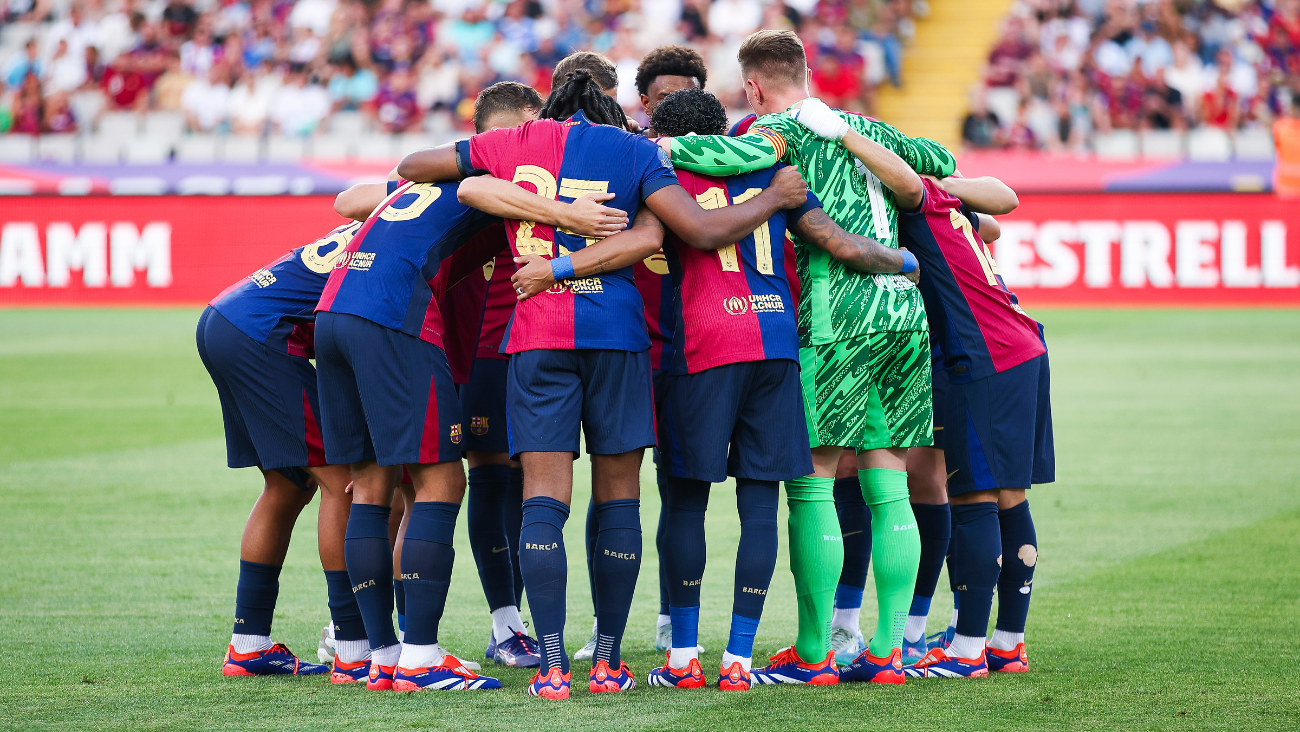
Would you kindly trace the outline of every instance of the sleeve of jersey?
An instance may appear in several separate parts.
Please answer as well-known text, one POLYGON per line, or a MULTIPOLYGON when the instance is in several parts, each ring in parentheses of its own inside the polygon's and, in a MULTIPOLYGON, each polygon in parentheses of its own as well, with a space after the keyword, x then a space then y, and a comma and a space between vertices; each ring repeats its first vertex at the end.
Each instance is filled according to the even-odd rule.
POLYGON ((889 124, 855 115, 843 115, 854 129, 897 154, 917 173, 943 177, 951 175, 956 169, 955 157, 949 150, 937 142, 926 138, 910 138, 889 124))
POLYGON ((405 180, 391 180, 386 182, 386 191, 387 195, 391 195, 398 187, 406 182, 405 180))
POLYGON ((467 140, 457 143, 457 162, 459 171, 467 177, 486 173, 498 177, 504 177, 500 171, 513 166, 509 163, 513 160, 517 133, 516 129, 498 129, 474 135, 467 140))
POLYGON ((645 138, 637 138, 636 143, 638 147, 637 158, 645 160, 639 173, 641 196, 642 200, 665 187, 679 184, 678 178, 666 154, 658 145, 645 138))
POLYGON ((807 194, 807 197, 803 205, 789 212, 788 216, 789 226, 793 226, 797 222, 807 213, 818 208, 822 208, 823 205, 810 189, 807 194))
POLYGON ((783 136, 770 128, 754 126, 749 133, 738 137, 728 137, 719 135, 678 137, 671 140, 671 162, 673 166, 695 172, 718 176, 735 175, 768 168, 780 161, 786 154, 787 144, 783 136))

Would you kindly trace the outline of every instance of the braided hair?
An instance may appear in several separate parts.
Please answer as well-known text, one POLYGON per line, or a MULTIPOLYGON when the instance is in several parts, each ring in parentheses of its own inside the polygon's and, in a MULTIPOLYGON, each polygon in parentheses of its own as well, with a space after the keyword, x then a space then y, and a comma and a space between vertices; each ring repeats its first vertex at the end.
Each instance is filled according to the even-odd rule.
POLYGON ((614 98, 604 94, 589 72, 582 70, 568 73, 563 85, 553 89, 541 110, 540 118, 562 120, 567 119, 577 112, 582 111, 591 123, 615 126, 627 131, 627 117, 621 106, 614 98))

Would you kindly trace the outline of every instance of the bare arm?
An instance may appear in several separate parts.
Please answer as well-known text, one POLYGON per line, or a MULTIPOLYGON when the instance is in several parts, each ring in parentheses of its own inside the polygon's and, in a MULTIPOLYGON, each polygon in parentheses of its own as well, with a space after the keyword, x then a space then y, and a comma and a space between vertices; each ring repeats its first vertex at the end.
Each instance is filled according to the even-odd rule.
MULTIPOLYGON (((849 233, 833 221, 821 207, 804 214, 792 229, 803 241, 826 251, 831 257, 852 269, 869 273, 898 273, 904 267, 905 257, 902 250, 890 248, 864 236, 849 233)), ((909 276, 916 273, 915 269, 909 276)))
POLYGON ((725 247, 742 239, 764 223, 778 210, 801 206, 807 198, 806 185, 795 168, 787 167, 777 172, 768 188, 758 195, 740 204, 709 209, 705 209, 679 185, 667 186, 649 196, 645 202, 647 207, 670 229, 691 247, 703 250, 715 250, 725 247))
POLYGON ((977 216, 978 224, 977 231, 984 242, 989 243, 996 241, 1000 238, 1000 225, 993 217, 986 214, 979 213, 977 216))
MULTIPOLYGON (((620 233, 572 253, 569 257, 574 269, 574 278, 587 277, 627 267, 652 255, 662 247, 664 228, 656 216, 646 208, 641 208, 632 227, 620 233)), ((514 258, 519 268, 511 278, 520 302, 548 289, 555 283, 549 259, 536 255, 529 255, 514 258)))
POLYGON ((338 195, 335 201, 334 208, 337 213, 347 218, 359 221, 363 221, 368 218, 373 211, 388 195, 387 184, 383 183, 364 183, 352 186, 338 195))
POLYGON ((978 178, 966 178, 950 177, 934 181, 946 191, 959 199, 975 212, 993 215, 1002 215, 1014 211, 1018 206, 1018 197, 1012 189, 997 178, 987 176, 978 178))
POLYGON ((441 146, 411 153, 404 157, 397 167, 397 173, 403 179, 418 182, 450 182, 460 180, 466 177, 459 170, 456 159, 455 143, 449 143, 441 146))
POLYGON ((629 221, 626 212, 599 204, 614 197, 613 193, 592 193, 577 199, 571 203, 564 203, 537 195, 513 183, 490 176, 480 176, 465 179, 458 187, 457 195, 460 202, 487 213, 504 218, 539 222, 561 227, 585 237, 601 238, 611 236, 623 230, 629 221))

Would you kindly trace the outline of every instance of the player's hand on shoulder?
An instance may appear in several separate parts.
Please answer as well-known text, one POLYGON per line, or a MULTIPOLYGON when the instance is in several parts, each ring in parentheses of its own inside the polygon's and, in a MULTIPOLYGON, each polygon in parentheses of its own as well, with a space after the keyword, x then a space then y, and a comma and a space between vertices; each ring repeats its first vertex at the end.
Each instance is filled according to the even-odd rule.
POLYGON ((512 285, 516 292, 517 300, 521 302, 549 289, 555 282, 550 261, 539 255, 527 255, 513 258, 518 270, 512 275, 512 285))
POLYGON ((805 99, 789 112, 794 119, 815 134, 824 139, 835 141, 841 140, 849 131, 849 124, 818 98, 810 97, 805 99))
POLYGON ((578 198, 565 208, 569 218, 564 227, 582 236, 600 238, 611 236, 626 228, 629 220, 626 212, 618 209, 601 205, 616 196, 612 193, 591 193, 578 198))
POLYGON ((807 199, 808 190, 806 183, 799 173, 798 169, 792 166, 786 166, 776 172, 768 189, 778 195, 781 209, 796 208, 803 205, 807 199))

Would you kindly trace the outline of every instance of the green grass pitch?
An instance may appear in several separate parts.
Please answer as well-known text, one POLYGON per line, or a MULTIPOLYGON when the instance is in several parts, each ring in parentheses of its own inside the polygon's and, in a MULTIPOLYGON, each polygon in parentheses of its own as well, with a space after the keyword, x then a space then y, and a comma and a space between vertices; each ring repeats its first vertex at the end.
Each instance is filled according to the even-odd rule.
MULTIPOLYGON (((1300 628, 1300 311, 1041 311, 1051 346, 1059 482, 1031 491, 1041 554, 1028 632, 1032 672, 970 681, 914 680, 900 688, 762 688, 749 693, 677 692, 643 686, 631 693, 595 697, 578 684, 568 703, 544 703, 525 696, 526 671, 499 671, 506 688, 498 692, 390 694, 330 686, 323 677, 226 679, 218 667, 229 634, 241 528, 260 486, 255 471, 226 469, 217 397, 194 351, 196 311, 0 310, 0 727, 16 729, 363 729, 919 729, 1295 729, 1300 726, 1300 677, 1295 659, 1300 628)), ((314 504, 300 520, 284 573, 274 636, 308 659, 327 617, 324 582, 315 554, 314 504)), ((728 486, 718 486, 709 519, 709 561, 701 631, 706 671, 714 676, 726 637, 737 526, 728 486)), ((466 658, 481 658, 489 620, 463 529, 441 642, 466 658)), ((624 651, 639 679, 662 658, 650 649, 658 597, 652 536, 659 507, 647 459, 643 513, 647 551, 624 651)), ((795 605, 784 547, 756 647, 756 656, 773 652, 795 638, 795 605)), ((569 523, 569 648, 582 644, 591 626, 578 509, 569 523)), ((931 615, 931 632, 945 625, 950 607, 941 591, 931 615)), ((575 505, 586 504, 587 470, 580 466, 575 505)), ((869 591, 862 627, 875 624, 869 591)))

